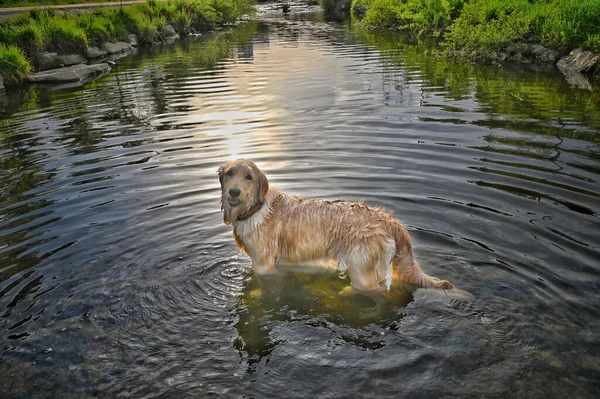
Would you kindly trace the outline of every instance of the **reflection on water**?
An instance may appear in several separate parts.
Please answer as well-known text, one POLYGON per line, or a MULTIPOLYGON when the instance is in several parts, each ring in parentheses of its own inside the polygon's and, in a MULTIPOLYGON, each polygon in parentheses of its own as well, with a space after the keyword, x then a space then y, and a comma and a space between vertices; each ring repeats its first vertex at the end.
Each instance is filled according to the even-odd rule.
POLYGON ((399 36, 374 34, 344 22, 325 22, 321 15, 302 19, 276 19, 246 23, 222 32, 147 49, 120 61, 110 74, 79 89, 55 90, 33 87, 7 93, 0 125, 0 374, 11 377, 0 388, 3 397, 125 396, 266 397, 284 392, 291 397, 325 397, 402 395, 411 397, 552 396, 594 397, 600 386, 598 198, 600 107, 599 91, 570 88, 557 71, 526 66, 508 67, 478 66, 431 57, 426 49, 399 36), (386 305, 347 292, 348 280, 336 274, 295 274, 261 285, 251 271, 249 260, 238 252, 219 211, 217 166, 231 157, 250 157, 266 170, 273 187, 307 197, 359 199, 392 210, 411 233, 417 258, 427 273, 447 280, 473 294, 472 298, 428 290, 396 289, 386 305))

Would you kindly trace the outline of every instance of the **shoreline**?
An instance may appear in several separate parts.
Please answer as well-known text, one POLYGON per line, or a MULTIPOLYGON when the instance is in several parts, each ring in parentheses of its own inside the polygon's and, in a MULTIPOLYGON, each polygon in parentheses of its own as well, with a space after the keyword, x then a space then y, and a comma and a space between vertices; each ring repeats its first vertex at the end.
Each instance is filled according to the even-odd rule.
MULTIPOLYGON (((197 31, 192 26, 167 24, 149 40, 145 39, 129 31, 126 40, 106 40, 96 45, 88 45, 82 53, 62 53, 50 51, 39 51, 31 61, 36 69, 36 73, 28 74, 18 86, 26 84, 67 84, 77 86, 99 78, 110 72, 110 67, 116 60, 132 53, 139 46, 160 45, 183 36, 197 35, 197 31)), ((522 59, 505 61, 509 64, 516 64, 551 65, 561 71, 567 82, 576 87, 591 90, 594 82, 598 79, 593 70, 597 70, 600 53, 578 49, 565 53, 547 48, 539 44, 525 43, 514 43, 524 49, 522 59)), ((289 0, 286 8, 282 7, 282 3, 274 1, 262 2, 253 5, 255 16, 267 18, 293 14, 311 13, 324 11, 321 6, 310 5, 304 0, 289 0)), ((67 8, 73 11, 75 16, 89 15, 99 8, 121 6, 117 3, 90 3, 63 5, 57 5, 52 8, 61 9, 67 8)), ((145 0, 130 0, 122 3, 132 6, 150 4, 145 0)), ((0 93, 4 93, 6 80, 0 73, 0 93)), ((202 33, 209 32, 227 26, 232 22, 220 24, 209 30, 203 30, 202 33)), ((389 29, 365 26, 369 30, 389 31, 389 29)), ((247 15, 237 15, 236 21, 247 19, 247 15)), ((158 0, 154 3, 170 4, 170 0, 158 0)), ((50 6, 32 7, 34 9, 46 9, 50 6)), ((462 58, 469 61, 468 57, 455 56, 449 58, 462 58)), ((71 15, 71 11, 62 11, 63 15, 71 15)), ((438 53, 439 56, 450 57, 446 54, 438 53)))
MULTIPOLYGON (((581 7, 564 0, 486 0, 452 1, 427 0, 423 2, 390 2, 386 0, 352 0, 351 13, 368 31, 388 30, 398 32, 406 32, 417 38, 432 38, 439 47, 434 51, 440 56, 486 64, 551 64, 561 71, 569 83, 582 88, 591 88, 590 78, 593 82, 599 79, 600 69, 600 4, 592 1, 582 2, 581 7), (439 7, 429 7, 435 4, 439 7)), ((329 0, 335 3, 346 0, 329 0)))

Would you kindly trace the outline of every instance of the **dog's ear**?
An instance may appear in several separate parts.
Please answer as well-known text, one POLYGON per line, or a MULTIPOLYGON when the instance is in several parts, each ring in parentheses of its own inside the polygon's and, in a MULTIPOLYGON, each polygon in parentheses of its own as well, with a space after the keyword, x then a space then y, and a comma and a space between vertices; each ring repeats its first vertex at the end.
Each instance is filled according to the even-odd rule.
POLYGON ((219 181, 221 186, 220 207, 221 211, 224 211, 223 218, 224 224, 229 225, 230 224, 230 220, 229 220, 229 212, 226 210, 224 211, 224 198, 223 198, 223 175, 224 175, 225 165, 221 165, 218 169, 217 173, 218 173, 219 181))
POLYGON ((225 165, 220 165, 217 172, 218 174, 219 181, 220 183, 222 188, 223 181, 223 177, 224 173, 225 165))
POLYGON ((264 203, 269 187, 268 179, 267 179, 266 175, 263 171, 259 169, 259 185, 258 189, 259 201, 262 205, 264 203))

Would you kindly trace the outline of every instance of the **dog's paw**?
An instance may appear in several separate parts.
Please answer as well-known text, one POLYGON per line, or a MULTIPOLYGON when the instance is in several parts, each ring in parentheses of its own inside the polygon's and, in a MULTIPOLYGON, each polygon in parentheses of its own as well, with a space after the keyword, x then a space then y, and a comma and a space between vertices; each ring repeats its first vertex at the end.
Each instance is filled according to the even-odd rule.
POLYGON ((338 295, 343 297, 347 297, 351 296, 355 294, 355 292, 352 286, 347 286, 338 293, 338 295))

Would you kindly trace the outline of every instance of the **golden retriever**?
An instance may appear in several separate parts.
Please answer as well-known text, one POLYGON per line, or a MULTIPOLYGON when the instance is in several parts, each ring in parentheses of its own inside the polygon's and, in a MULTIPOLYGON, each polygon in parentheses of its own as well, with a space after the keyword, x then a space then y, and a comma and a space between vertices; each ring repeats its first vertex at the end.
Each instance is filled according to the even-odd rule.
POLYGON ((453 287, 451 283, 426 275, 414 259, 409 234, 391 214, 380 208, 371 207, 363 202, 333 201, 317 199, 307 199, 287 195, 269 186, 267 176, 252 162, 243 158, 222 164, 217 171, 221 187, 221 209, 224 213, 224 224, 233 224, 233 233, 237 246, 252 259, 254 270, 259 276, 277 273, 276 265, 310 264, 315 265, 332 265, 342 272, 347 271, 353 287, 364 293, 384 292, 390 288, 393 279, 417 286, 447 290, 453 287))

